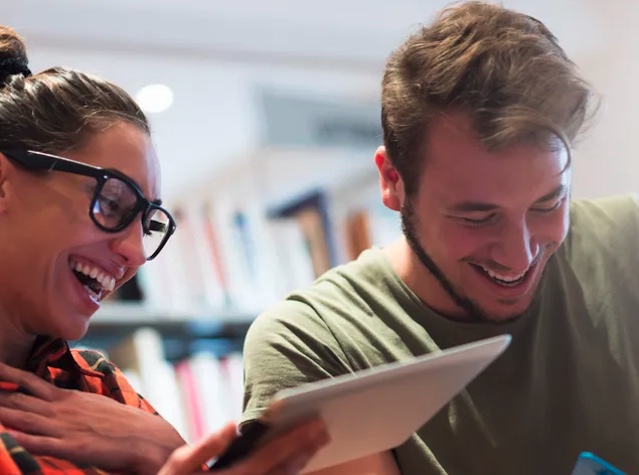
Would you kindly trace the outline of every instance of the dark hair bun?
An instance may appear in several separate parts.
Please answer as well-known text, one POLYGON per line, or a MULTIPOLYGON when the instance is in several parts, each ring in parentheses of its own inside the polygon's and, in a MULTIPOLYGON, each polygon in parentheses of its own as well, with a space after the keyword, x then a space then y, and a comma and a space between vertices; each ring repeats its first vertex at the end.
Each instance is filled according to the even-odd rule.
POLYGON ((32 74, 28 67, 28 59, 25 45, 21 37, 11 28, 4 26, 0 26, 0 87, 6 84, 9 78, 13 75, 21 74, 26 77, 32 74))

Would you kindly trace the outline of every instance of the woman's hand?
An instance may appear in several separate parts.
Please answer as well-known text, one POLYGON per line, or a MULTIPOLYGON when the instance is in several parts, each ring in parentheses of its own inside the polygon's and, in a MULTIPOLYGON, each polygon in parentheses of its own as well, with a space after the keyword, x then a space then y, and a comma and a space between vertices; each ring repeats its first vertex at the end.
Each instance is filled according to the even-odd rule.
POLYGON ((89 464, 107 471, 125 470, 140 474, 156 474, 175 449, 184 445, 184 441, 173 427, 163 418, 123 404, 103 395, 59 388, 30 373, 0 363, 0 381, 15 383, 30 393, 0 391, 0 421, 21 446, 34 455, 48 455, 68 460, 77 464, 89 464))
MULTIPOLYGON (((329 439, 323 424, 320 420, 313 420, 302 424, 269 442, 244 459, 226 469, 216 472, 222 475, 293 475, 300 472, 319 448, 326 444, 329 439)), ((157 475, 180 475, 200 473, 202 465, 212 458, 219 456, 232 441, 236 433, 235 425, 230 424, 217 433, 209 435, 194 445, 186 445, 175 450, 157 475)))

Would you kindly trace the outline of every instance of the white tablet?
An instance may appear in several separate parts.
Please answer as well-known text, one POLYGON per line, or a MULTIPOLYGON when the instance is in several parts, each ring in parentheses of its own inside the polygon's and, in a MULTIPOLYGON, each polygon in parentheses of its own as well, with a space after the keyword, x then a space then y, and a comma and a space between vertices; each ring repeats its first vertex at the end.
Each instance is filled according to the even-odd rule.
MULTIPOLYGON (((252 442, 260 445, 303 420, 319 415, 325 422, 331 441, 316 453, 302 473, 310 472, 395 448, 403 443, 492 362, 507 348, 511 340, 510 334, 491 338, 398 362, 387 364, 345 375, 310 383, 278 392, 260 420, 268 422, 268 427, 252 442)), ((219 458, 225 467, 232 463, 231 455, 219 458)), ((250 450, 245 443, 245 447, 231 451, 245 455, 250 450)))

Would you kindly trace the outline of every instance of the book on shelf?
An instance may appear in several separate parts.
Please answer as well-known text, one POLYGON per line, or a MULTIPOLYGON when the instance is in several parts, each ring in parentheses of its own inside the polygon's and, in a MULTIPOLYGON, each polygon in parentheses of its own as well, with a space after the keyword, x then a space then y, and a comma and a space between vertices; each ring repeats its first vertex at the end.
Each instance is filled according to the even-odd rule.
POLYGON ((143 396, 167 421, 173 425, 183 438, 189 442, 194 442, 207 434, 220 429, 229 421, 237 421, 241 415, 243 374, 242 357, 239 351, 224 352, 217 354, 211 351, 197 351, 174 360, 167 357, 163 336, 155 328, 143 327, 135 330, 116 344, 99 350, 105 357, 119 367, 137 392, 143 396))
POLYGON ((141 268, 135 278, 118 290, 90 326, 88 338, 78 343, 98 345, 109 359, 125 371, 138 390, 190 443, 218 428, 227 421, 239 419, 242 403, 242 366, 241 343, 249 324, 259 313, 294 290, 308 286, 328 269, 355 259, 364 249, 388 244, 401 234, 399 216, 380 205, 378 178, 370 163, 370 153, 381 140, 377 101, 327 101, 323 99, 291 97, 267 91, 259 95, 266 129, 256 151, 241 157, 212 177, 205 173, 200 184, 193 183, 183 195, 167 204, 177 220, 178 230, 158 257, 141 268))
POLYGON ((266 206, 256 201, 242 202, 213 198, 176 208, 178 231, 160 255, 141 269, 134 283, 136 289, 127 289, 128 294, 138 293, 147 307, 163 311, 170 309, 184 312, 192 308, 207 308, 220 314, 231 311, 255 315, 293 290, 305 287, 330 268, 354 259, 365 249, 387 244, 400 235, 399 217, 378 203, 378 190, 369 186, 366 198, 360 197, 351 204, 340 195, 333 196, 320 190, 303 195, 275 208, 266 206))
POLYGON ((231 420, 239 418, 242 405, 242 368, 241 341, 252 319, 263 309, 297 288, 307 286, 329 268, 353 260, 363 251, 373 246, 384 246, 401 234, 399 217, 379 204, 379 192, 374 180, 331 192, 321 191, 307 193, 273 207, 258 201, 238 201, 219 199, 193 201, 175 211, 179 231, 158 258, 144 266, 133 281, 118 291, 110 305, 101 310, 90 328, 89 339, 83 343, 97 342, 108 358, 121 368, 140 392, 189 441, 195 441, 231 420), (211 343, 210 339, 233 340, 233 344, 211 343))

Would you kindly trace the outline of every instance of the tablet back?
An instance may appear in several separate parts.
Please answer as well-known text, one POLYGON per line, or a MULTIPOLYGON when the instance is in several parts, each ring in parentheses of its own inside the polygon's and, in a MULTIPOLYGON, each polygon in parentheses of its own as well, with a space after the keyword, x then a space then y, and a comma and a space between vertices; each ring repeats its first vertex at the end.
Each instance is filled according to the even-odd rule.
POLYGON ((399 362, 392 363, 365 370, 280 391, 267 411, 267 418, 277 429, 269 434, 268 438, 287 429, 300 420, 319 414, 324 419, 332 440, 310 460, 302 474, 397 447, 404 442, 504 351, 510 343, 510 334, 496 337, 399 362))

